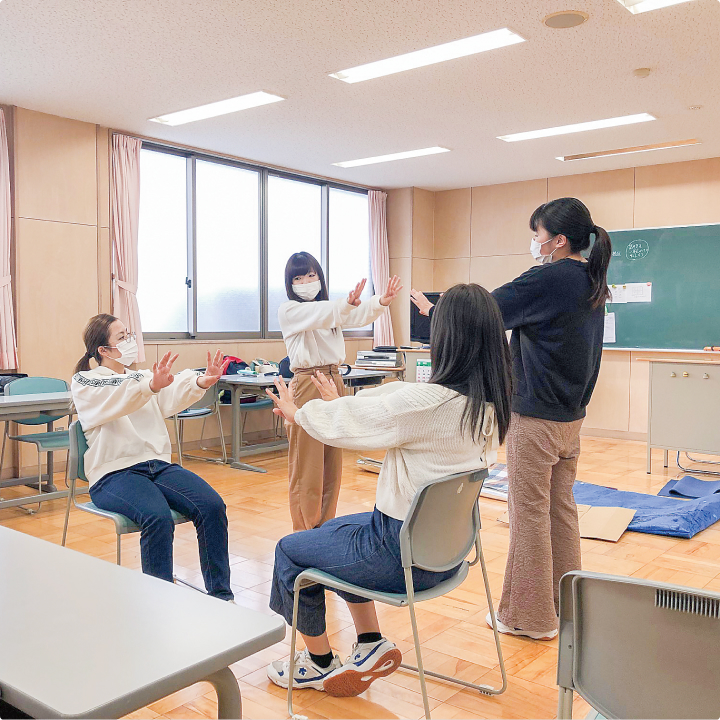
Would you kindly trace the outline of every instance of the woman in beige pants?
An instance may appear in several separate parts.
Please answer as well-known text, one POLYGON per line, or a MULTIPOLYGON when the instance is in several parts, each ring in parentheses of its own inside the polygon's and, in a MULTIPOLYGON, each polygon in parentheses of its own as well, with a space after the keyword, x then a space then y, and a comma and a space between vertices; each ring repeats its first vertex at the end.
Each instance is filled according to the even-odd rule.
MULTIPOLYGON (((345 297, 330 301, 323 271, 317 260, 307 252, 292 254, 286 265, 285 280, 288 301, 279 307, 278 316, 294 377, 290 385, 293 401, 297 408, 320 396, 310 377, 319 370, 335 384, 340 395, 344 394, 344 387, 337 366, 345 361, 345 349, 342 329, 363 327, 375 321, 396 297, 401 287, 398 277, 391 277, 384 295, 375 295, 365 302, 360 299, 366 283, 365 278, 345 297)), ((342 451, 315 440, 299 426, 290 426, 288 430, 289 450, 289 502, 294 531, 314 529, 334 517, 338 500, 342 468, 342 451)))

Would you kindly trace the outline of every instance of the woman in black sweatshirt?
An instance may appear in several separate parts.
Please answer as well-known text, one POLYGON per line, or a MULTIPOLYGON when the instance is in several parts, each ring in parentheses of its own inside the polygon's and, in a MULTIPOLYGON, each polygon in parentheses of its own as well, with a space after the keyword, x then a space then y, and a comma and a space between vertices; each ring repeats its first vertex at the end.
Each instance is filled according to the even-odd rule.
MULTIPOLYGON (((491 293, 500 307, 506 329, 512 330, 511 344, 514 383, 511 426, 506 440, 509 483, 510 541, 502 598, 497 613, 500 632, 547 640, 557 636, 558 584, 563 574, 581 567, 579 527, 573 489, 580 450, 579 432, 598 376, 602 350, 605 303, 608 297, 607 270, 612 252, 608 233, 593 223, 589 210, 576 198, 561 198, 539 206, 531 217, 530 226, 535 234, 531 242, 531 253, 540 264, 491 293), (587 261, 581 253, 590 248, 592 236, 596 237, 587 261)), ((413 290, 410 296, 421 312, 429 313, 432 307, 422 294, 413 290)))

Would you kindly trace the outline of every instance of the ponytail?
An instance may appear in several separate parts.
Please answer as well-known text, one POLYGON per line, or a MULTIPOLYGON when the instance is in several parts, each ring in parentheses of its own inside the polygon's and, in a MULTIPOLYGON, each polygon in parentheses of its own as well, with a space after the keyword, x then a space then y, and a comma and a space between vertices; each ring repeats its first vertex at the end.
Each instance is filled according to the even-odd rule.
POLYGON ((588 273, 591 283, 590 303, 593 308, 598 308, 609 299, 610 293, 607 283, 607 272, 612 253, 611 240, 606 230, 594 224, 588 209, 578 198, 559 198, 539 206, 531 216, 530 227, 535 233, 541 225, 552 236, 563 235, 567 238, 573 254, 582 252, 590 248, 590 237, 594 234, 596 238, 588 259, 588 273))
POLYGON ((595 225, 593 229, 596 238, 588 259, 588 272, 592 286, 592 293, 590 299, 592 307, 596 308, 604 304, 610 297, 610 291, 607 282, 607 272, 612 253, 612 247, 610 237, 604 228, 595 225))
POLYGON ((91 370, 90 359, 94 358, 96 362, 100 365, 102 361, 102 357, 99 352, 99 348, 108 346, 110 331, 110 326, 118 319, 113 316, 108 314, 99 314, 90 319, 83 333, 83 338, 86 349, 86 351, 82 358, 77 362, 74 373, 91 370))

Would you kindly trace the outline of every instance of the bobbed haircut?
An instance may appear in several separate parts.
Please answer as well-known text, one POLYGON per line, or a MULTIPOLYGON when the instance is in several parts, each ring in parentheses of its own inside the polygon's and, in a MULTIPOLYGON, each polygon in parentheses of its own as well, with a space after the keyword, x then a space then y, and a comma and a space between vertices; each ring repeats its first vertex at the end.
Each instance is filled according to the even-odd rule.
POLYGON ((321 284, 321 290, 313 301, 329 299, 328 291, 323 270, 320 264, 314 256, 307 252, 303 251, 291 255, 287 262, 285 270, 285 284, 287 295, 289 300, 300 302, 313 302, 302 299, 294 292, 293 285, 293 278, 299 276, 305 275, 312 271, 317 274, 321 284))

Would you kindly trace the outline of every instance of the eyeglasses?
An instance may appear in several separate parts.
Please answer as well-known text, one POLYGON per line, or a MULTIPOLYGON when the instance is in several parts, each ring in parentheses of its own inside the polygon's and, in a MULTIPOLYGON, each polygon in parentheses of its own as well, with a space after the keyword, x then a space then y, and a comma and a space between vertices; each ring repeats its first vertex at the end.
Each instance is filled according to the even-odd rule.
MULTIPOLYGON (((122 337, 117 340, 116 344, 122 342, 136 340, 136 332, 130 332, 126 329, 122 337)), ((115 349, 116 346, 107 345, 109 346, 103 346, 109 349, 115 349)))

